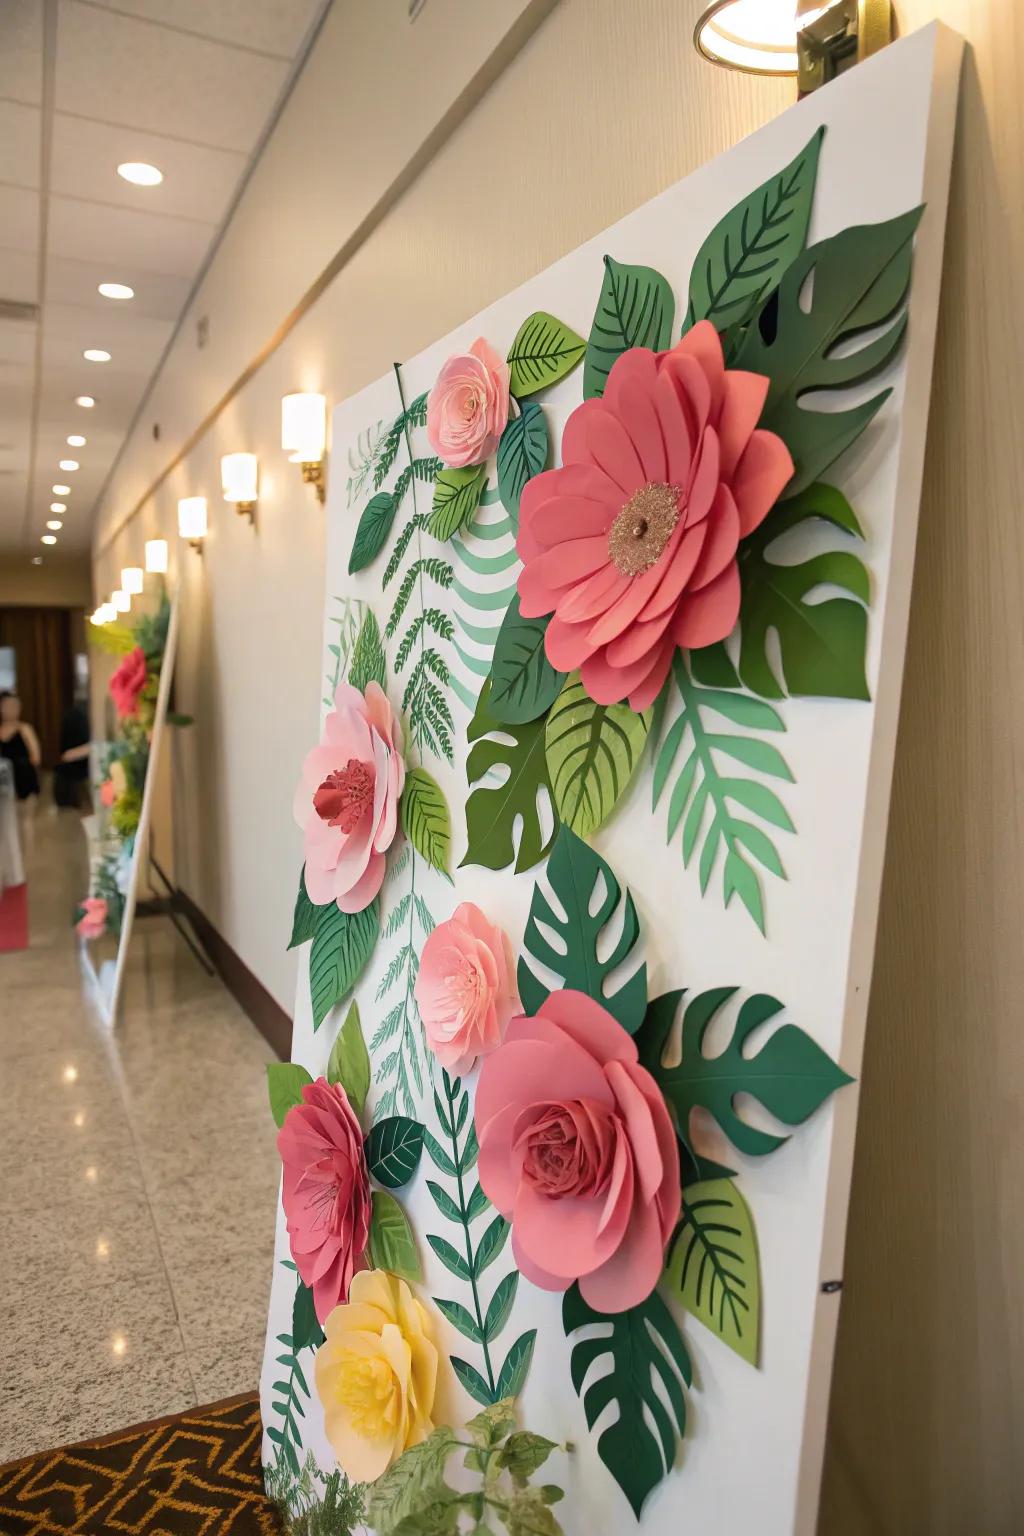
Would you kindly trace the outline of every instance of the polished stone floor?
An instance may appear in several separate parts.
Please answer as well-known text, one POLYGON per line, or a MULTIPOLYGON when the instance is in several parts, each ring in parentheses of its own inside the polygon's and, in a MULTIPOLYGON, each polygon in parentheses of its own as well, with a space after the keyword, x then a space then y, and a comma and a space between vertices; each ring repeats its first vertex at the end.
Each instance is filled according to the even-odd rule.
POLYGON ((279 1166, 263 1071, 271 1050, 218 981, 207 978, 165 917, 145 918, 136 923, 121 1021, 106 1029, 87 997, 70 918, 85 879, 84 841, 76 815, 40 810, 29 871, 31 942, 27 952, 0 954, 0 1462, 257 1388, 270 1283, 279 1166))

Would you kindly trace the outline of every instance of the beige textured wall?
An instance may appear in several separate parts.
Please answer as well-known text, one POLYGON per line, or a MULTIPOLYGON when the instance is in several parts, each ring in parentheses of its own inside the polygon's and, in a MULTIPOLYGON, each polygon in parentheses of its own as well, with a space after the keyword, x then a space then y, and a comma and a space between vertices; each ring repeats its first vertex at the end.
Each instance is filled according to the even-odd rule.
MULTIPOLYGON (((865 1076, 821 1536, 1000 1536, 1024 1530, 1021 1318, 1024 973, 1022 843, 1024 623, 1024 536, 1020 399, 1024 392, 1023 12, 1018 0, 899 0, 903 31, 939 15, 969 39, 918 568, 865 1076)), ((294 889, 278 872, 300 866, 299 842, 284 816, 301 753, 315 726, 321 602, 322 520, 277 449, 277 398, 290 387, 320 387, 338 400, 766 120, 792 98, 790 85, 733 77, 700 64, 689 45, 698 0, 562 0, 506 71, 350 258, 316 306, 135 521, 96 560, 100 592, 156 532, 172 535, 176 496, 206 490, 215 524, 202 561, 182 551, 184 614, 178 707, 198 715, 196 728, 174 740, 180 881, 285 1007, 290 1004, 293 962, 282 951, 294 889), (264 476, 257 535, 215 500, 219 454, 242 446, 260 453, 264 476)), ((360 121, 348 133, 333 107, 336 139, 305 162, 309 220, 317 220, 317 194, 350 153, 372 163, 374 140, 360 121)), ((346 58, 332 61, 335 102, 346 99, 346 58)), ((103 520, 114 527, 125 508, 115 486, 103 520)), ((195 357, 194 399, 203 398, 202 355, 195 357)), ((260 324, 269 338, 282 315, 267 311, 260 324)))

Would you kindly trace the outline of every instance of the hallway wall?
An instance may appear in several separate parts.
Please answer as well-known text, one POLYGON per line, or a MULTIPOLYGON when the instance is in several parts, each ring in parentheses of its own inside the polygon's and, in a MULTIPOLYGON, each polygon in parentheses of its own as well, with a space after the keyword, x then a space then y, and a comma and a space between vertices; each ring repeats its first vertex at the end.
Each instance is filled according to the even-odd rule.
MULTIPOLYGON (((300 868, 300 842, 286 815, 299 762, 316 729, 322 595, 323 516, 278 448, 279 396, 293 388, 322 388, 333 404, 760 124, 792 100, 792 84, 734 76, 701 64, 689 43, 698 0, 564 0, 513 6, 518 30, 487 29, 469 0, 432 0, 411 30, 398 4, 374 42, 396 66, 373 76, 374 111, 368 114, 364 56, 352 49, 363 0, 338 0, 236 218, 246 240, 227 238, 209 276, 211 351, 179 351, 147 408, 101 507, 94 557, 96 596, 103 596, 150 536, 170 537, 178 561, 184 605, 177 705, 197 722, 174 739, 177 879, 281 1004, 290 1009, 295 961, 284 952, 295 881, 272 885, 266 871, 300 868), (293 252, 304 241, 312 252, 345 249, 333 282, 130 521, 123 522, 232 378, 275 335, 312 275, 293 252), (220 454, 242 447, 260 453, 262 480, 256 532, 218 500, 220 454), (173 539, 178 495, 207 494, 213 528, 201 560, 173 539), (430 123, 439 123, 435 157, 402 169, 430 123), (350 176, 363 197, 357 208, 337 205, 350 176), (496 171, 504 194, 479 214, 496 171), (468 76, 455 77, 463 27, 468 76), (330 142, 306 128, 327 116, 330 142)), ((1024 211, 1019 191, 1024 90, 1024 15, 1012 0, 900 0, 903 31, 939 15, 968 37, 921 536, 865 1080, 822 1526, 824 1536, 960 1536, 984 1511, 986 1536, 1024 1526, 1019 1445, 1024 1352, 1012 1289, 1022 1269, 1021 1115, 1024 888, 1019 860, 1024 721, 1014 705, 1024 674, 1022 452, 1012 413, 1024 389, 1024 211)))

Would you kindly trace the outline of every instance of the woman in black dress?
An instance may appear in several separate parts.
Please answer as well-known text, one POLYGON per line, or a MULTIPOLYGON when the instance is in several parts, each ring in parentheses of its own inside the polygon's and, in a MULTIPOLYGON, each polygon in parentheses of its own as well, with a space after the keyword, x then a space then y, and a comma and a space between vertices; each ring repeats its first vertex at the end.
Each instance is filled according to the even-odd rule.
POLYGON ((38 770, 41 760, 41 756, 38 738, 32 726, 21 720, 21 706, 19 697, 13 692, 0 693, 0 754, 12 763, 16 796, 25 809, 34 808, 40 789, 38 770))

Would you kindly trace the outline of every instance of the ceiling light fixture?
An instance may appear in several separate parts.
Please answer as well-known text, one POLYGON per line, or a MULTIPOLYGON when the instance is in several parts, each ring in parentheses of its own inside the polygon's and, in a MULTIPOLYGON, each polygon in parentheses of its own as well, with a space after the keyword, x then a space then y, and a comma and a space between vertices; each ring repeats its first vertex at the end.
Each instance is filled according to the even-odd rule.
POLYGON ((86 445, 87 441, 85 436, 78 434, 71 434, 66 439, 67 446, 79 448, 86 445))
POLYGON ((60 459, 58 466, 60 470, 67 472, 73 472, 78 470, 80 466, 79 461, 72 459, 60 459))
POLYGON ((58 519, 47 520, 46 525, 47 529, 54 531, 59 531, 63 525, 62 521, 58 519))
POLYGON ((163 180, 163 174, 156 166, 143 162, 125 162, 118 165, 117 170, 118 175, 133 185, 149 187, 159 185, 163 180))
POLYGON ((254 454, 241 452, 226 455, 221 458, 222 490, 224 500, 234 505, 238 514, 247 515, 253 521, 258 492, 258 460, 254 454))
POLYGON ((56 545, 57 541, 56 535, 51 534, 44 534, 41 538, 41 543, 48 546, 56 545))
POLYGON ((114 282, 103 282, 98 285, 98 291, 100 295, 112 300, 130 300, 135 296, 134 289, 127 285, 114 282))
POLYGON ((64 502, 56 501, 50 504, 49 509, 51 513, 57 513, 62 514, 67 511, 67 506, 64 502))
POLYGON ((89 409, 94 407, 96 403, 95 398, 88 395, 81 395, 75 398, 75 404, 83 408, 89 409))
POLYGON ((111 355, 107 350, 90 348, 85 350, 83 354, 84 359, 91 362, 100 363, 105 363, 111 361, 111 355))
POLYGON ((165 574, 168 569, 168 542, 163 539, 154 539, 145 542, 145 565, 146 571, 152 574, 165 574))
POLYGON ((326 491, 323 465, 326 437, 326 397, 321 394, 304 392, 286 395, 282 399, 282 447, 289 455, 289 461, 301 464, 303 482, 314 485, 318 501, 324 503, 326 491))
POLYGON ((52 495, 59 496, 64 496, 70 494, 71 487, 63 484, 55 484, 51 486, 52 495))

